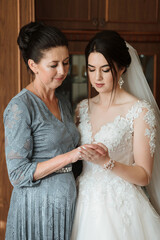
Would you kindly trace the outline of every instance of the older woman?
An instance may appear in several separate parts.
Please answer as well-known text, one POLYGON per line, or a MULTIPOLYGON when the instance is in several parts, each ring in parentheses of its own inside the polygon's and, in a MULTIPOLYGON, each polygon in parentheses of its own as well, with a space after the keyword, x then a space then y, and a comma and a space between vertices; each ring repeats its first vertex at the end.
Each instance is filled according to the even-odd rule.
MULTIPOLYGON (((75 126, 72 120, 70 104, 63 96, 56 94, 55 90, 62 84, 67 75, 69 67, 69 61, 68 44, 64 35, 57 28, 43 25, 42 23, 31 22, 23 27, 20 31, 18 38, 18 44, 28 69, 34 74, 34 81, 32 82, 11 100, 4 113, 6 158, 9 177, 11 182, 14 187, 12 194, 6 229, 6 240, 27 240, 32 239, 58 240, 62 239, 69 240, 71 231, 75 205, 76 195, 76 191, 75 182, 72 171, 72 163, 79 159, 79 149, 77 147, 79 140, 79 135, 75 126)), ((95 148, 100 151, 99 145, 90 145, 90 147, 95 148)))

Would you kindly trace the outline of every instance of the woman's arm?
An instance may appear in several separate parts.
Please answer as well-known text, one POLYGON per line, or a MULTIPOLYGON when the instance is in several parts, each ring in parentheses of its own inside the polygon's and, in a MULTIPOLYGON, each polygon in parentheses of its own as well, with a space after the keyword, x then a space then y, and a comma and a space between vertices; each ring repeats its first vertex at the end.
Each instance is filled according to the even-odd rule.
POLYGON ((80 150, 82 148, 86 148, 91 149, 101 156, 106 154, 106 153, 105 149, 97 144, 86 144, 82 146, 81 147, 80 149, 79 147, 71 151, 64 154, 59 155, 47 161, 43 162, 37 164, 37 167, 34 173, 34 180, 37 180, 42 178, 56 171, 69 164, 69 163, 73 163, 81 159, 80 150))
MULTIPOLYGON (((26 105, 20 100, 17 99, 10 102, 4 113, 5 140, 5 145, 6 159, 9 178, 13 186, 19 187, 26 186, 33 186, 39 183, 39 181, 34 181, 41 179, 46 176, 65 166, 70 163, 74 162, 80 159, 79 154, 79 149, 77 148, 67 153, 59 155, 44 162, 37 163, 32 161, 32 154, 34 149, 33 142, 32 130, 30 126, 31 124, 31 120, 29 111, 26 105)), ((99 149, 103 151, 101 147, 94 145, 90 145, 94 149, 99 149)))
MULTIPOLYGON (((149 184, 152 172, 154 155, 155 145, 155 134, 156 130, 155 125, 155 121, 154 116, 152 111, 150 112, 146 109, 144 109, 140 115, 134 122, 134 129, 133 148, 134 158, 135 164, 131 166, 126 165, 116 161, 112 170, 116 175, 131 183, 142 186, 145 186, 149 184), (149 119, 153 119, 151 121, 147 120, 149 119)), ((102 156, 97 156, 99 155, 93 151, 95 150, 85 149, 81 148, 81 154, 84 159, 88 161, 91 161, 100 165, 103 167, 105 163, 107 163, 110 159, 108 153, 106 157, 102 156)))

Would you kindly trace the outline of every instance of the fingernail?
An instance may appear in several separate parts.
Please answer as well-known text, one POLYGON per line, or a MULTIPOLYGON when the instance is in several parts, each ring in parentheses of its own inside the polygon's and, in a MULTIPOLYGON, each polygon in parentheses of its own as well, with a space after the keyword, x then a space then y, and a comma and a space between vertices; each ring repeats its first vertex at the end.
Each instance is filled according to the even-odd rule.
POLYGON ((82 146, 83 149, 86 149, 86 147, 82 146))

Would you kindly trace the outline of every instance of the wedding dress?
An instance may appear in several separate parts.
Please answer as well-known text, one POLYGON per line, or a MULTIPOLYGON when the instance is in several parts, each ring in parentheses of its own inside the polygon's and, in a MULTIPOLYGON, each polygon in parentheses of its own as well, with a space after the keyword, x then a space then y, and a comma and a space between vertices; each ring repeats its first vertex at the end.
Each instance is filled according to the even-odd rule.
MULTIPOLYGON (((130 183, 115 175, 112 171, 103 169, 102 167, 91 162, 83 161, 83 169, 82 173, 78 179, 78 196, 72 234, 71 240, 153 240, 160 240, 160 218, 152 206, 144 192, 140 187, 130 183)), ((94 137, 94 142, 100 142, 107 146, 111 158, 127 165, 131 165, 134 164, 133 150, 133 142, 134 128, 133 123, 140 115, 143 109, 147 110, 145 117, 145 121, 147 122, 149 127, 146 131, 146 133, 150 139, 150 150, 153 155, 155 148, 155 142, 154 138, 155 134, 155 120, 152 108, 150 106, 147 102, 138 100, 128 111, 125 116, 117 116, 113 122, 104 124, 94 137)), ((92 129, 88 111, 88 100, 86 99, 81 102, 79 106, 79 118, 80 116, 79 130, 81 134, 81 144, 88 144, 92 142, 92 129)))
POLYGON ((151 183, 148 188, 150 199, 144 192, 141 187, 130 183, 119 177, 109 170, 105 170, 100 166, 90 162, 83 161, 83 170, 77 181, 78 189, 78 195, 74 221, 71 240, 160 240, 160 217, 156 211, 160 212, 160 195, 159 191, 160 179, 160 163, 159 159, 160 145, 159 141, 160 133, 160 113, 154 98, 150 90, 140 65, 136 51, 127 42, 132 60, 131 64, 125 75, 125 89, 138 98, 143 100, 138 100, 128 111, 125 116, 118 115, 113 122, 105 123, 95 135, 93 140, 92 132, 92 128, 89 115, 88 106, 88 100, 83 100, 79 105, 79 129, 81 136, 81 144, 88 144, 93 142, 100 142, 107 146, 111 158, 126 165, 130 165, 134 164, 133 147, 134 125, 134 121, 140 117, 143 110, 147 110, 144 119, 148 126, 145 133, 149 138, 151 155, 155 154, 154 166, 151 183), (156 120, 158 121, 157 130, 157 142, 155 143, 155 129, 156 120), (154 206, 151 205, 151 201, 154 206))

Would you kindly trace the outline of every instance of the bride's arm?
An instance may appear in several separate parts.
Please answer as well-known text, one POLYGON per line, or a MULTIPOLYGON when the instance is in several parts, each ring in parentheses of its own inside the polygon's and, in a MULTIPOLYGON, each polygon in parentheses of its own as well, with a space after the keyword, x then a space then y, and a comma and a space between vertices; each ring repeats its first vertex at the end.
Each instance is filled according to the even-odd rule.
POLYGON ((135 164, 132 166, 127 166, 123 164, 116 162, 113 170, 117 175, 130 182, 137 185, 144 186, 148 185, 150 181, 152 173, 153 164, 155 147, 155 131, 156 133, 154 115, 146 109, 144 109, 142 113, 140 115, 134 122, 134 129, 133 144, 133 148, 134 158, 135 164))
MULTIPOLYGON (((153 112, 150 112, 146 109, 144 109, 137 119, 134 122, 134 127, 133 148, 134 158, 135 164, 131 166, 126 165, 119 162, 115 162, 113 167, 112 170, 115 174, 127 181, 134 184, 141 186, 145 186, 149 184, 151 177, 152 172, 154 155, 155 145, 155 131, 156 133, 155 125, 155 121, 154 117, 153 112)), ((102 167, 109 162, 110 158, 109 155, 105 156, 100 156, 92 150, 88 149, 90 150, 81 149, 81 154, 84 159, 88 161, 91 161, 98 164, 102 166, 102 167)))

